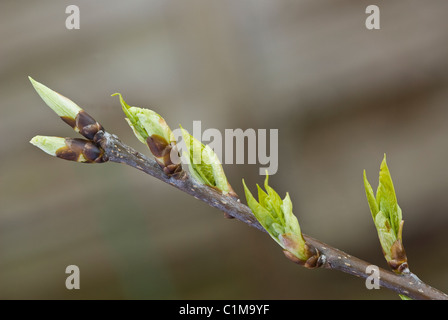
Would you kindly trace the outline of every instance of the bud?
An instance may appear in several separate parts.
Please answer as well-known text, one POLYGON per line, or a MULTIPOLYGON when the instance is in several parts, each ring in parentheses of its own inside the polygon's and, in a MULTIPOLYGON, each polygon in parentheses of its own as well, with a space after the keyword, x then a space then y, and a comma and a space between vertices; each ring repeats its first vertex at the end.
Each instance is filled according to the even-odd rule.
POLYGON ((29 142, 50 155, 67 160, 85 163, 101 163, 106 161, 103 150, 99 148, 92 142, 88 140, 72 138, 67 138, 43 136, 36 136, 29 142))
POLYGON ((378 189, 375 197, 372 188, 367 179, 365 169, 363 174, 365 190, 370 210, 374 221, 385 258, 392 270, 396 273, 400 274, 409 272, 406 254, 404 248, 402 241, 402 231, 403 227, 402 212, 398 204, 392 180, 386 161, 386 156, 385 154, 380 169, 378 189))
POLYGON ((258 195, 258 203, 242 179, 248 205, 259 222, 276 242, 285 250, 285 255, 291 260, 311 268, 318 266, 319 253, 317 251, 313 253, 311 248, 306 243, 302 235, 298 221, 292 210, 292 203, 288 193, 282 201, 277 192, 268 185, 268 174, 266 173, 265 185, 266 193, 257 183, 258 195))
POLYGON ((42 84, 29 77, 30 80, 36 91, 45 102, 61 119, 86 138, 92 140, 97 132, 104 129, 101 125, 86 112, 72 101, 42 84))
POLYGON ((174 148, 176 153, 176 142, 173 134, 166 122, 160 115, 153 111, 148 109, 133 107, 130 106, 125 102, 120 93, 116 93, 111 96, 118 95, 124 112, 126 116, 126 120, 132 129, 135 135, 140 141, 148 146, 156 161, 165 173, 169 175, 180 173, 182 168, 180 163, 174 163, 171 158, 171 153, 174 148))
POLYGON ((184 152, 184 156, 186 157, 189 168, 189 172, 194 179, 203 184, 216 188, 225 194, 229 194, 230 196, 237 197, 237 196, 228 182, 223 169, 222 165, 213 149, 208 146, 203 144, 192 136, 186 130, 181 127, 182 137, 185 144, 186 152, 184 152))

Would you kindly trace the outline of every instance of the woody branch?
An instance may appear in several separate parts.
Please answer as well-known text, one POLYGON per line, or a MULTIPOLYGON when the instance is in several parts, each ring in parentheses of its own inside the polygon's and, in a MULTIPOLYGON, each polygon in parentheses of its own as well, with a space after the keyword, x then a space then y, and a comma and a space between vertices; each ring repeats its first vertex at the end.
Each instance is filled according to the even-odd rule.
MULTIPOLYGON (((228 182, 216 155, 211 148, 194 139, 186 130, 182 129, 182 137, 188 141, 187 148, 190 157, 194 156, 194 149, 199 149, 207 162, 194 165, 191 161, 188 170, 183 170, 182 165, 172 161, 171 151, 179 152, 172 132, 162 117, 153 111, 129 106, 118 93, 127 121, 140 141, 148 146, 154 157, 153 161, 120 141, 117 136, 109 133, 98 122, 72 101, 30 78, 33 85, 38 93, 60 118, 86 139, 79 139, 43 136, 35 136, 30 142, 49 154, 66 160, 91 163, 113 162, 126 164, 169 184, 222 211, 227 218, 235 218, 257 229, 268 233, 282 247, 285 254, 292 261, 311 269, 320 267, 344 272, 358 277, 367 278, 366 270, 370 264, 310 237, 302 234, 296 217, 292 212, 292 203, 287 192, 283 201, 269 185, 266 176, 265 187, 267 193, 258 187, 259 202, 255 199, 243 181, 248 206, 242 204, 228 182)), ((380 173, 380 184, 376 199, 364 172, 364 179, 367 197, 374 221, 381 236, 383 252, 387 253, 387 260, 394 273, 379 268, 380 285, 396 292, 403 298, 448 300, 448 295, 433 288, 419 280, 407 267, 407 261, 401 241, 402 226, 401 211, 397 203, 392 181, 384 158, 380 173), (393 204, 392 209, 384 205, 384 199, 393 204)))
MULTIPOLYGON (((125 144, 115 135, 100 130, 96 135, 94 140, 104 151, 104 158, 109 161, 128 165, 146 173, 185 192, 232 217, 245 223, 261 231, 266 232, 254 216, 250 208, 235 198, 226 196, 214 189, 198 183, 186 174, 182 174, 176 177, 164 174, 159 165, 154 161, 125 144)), ((339 271, 362 278, 367 278, 366 268, 372 264, 352 256, 342 251, 304 234, 305 242, 317 251, 322 259, 319 267, 339 271)), ((406 275, 399 275, 379 267, 380 277, 380 285, 397 293, 402 294, 414 299, 425 299, 448 300, 448 295, 424 283, 411 273, 406 275)))

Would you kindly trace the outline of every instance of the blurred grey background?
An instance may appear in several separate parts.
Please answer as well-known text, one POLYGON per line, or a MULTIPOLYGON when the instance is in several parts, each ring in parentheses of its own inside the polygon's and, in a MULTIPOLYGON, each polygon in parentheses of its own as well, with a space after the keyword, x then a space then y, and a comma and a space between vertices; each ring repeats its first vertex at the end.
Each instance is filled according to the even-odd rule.
MULTIPOLYGON (((219 211, 130 167, 111 163, 99 165, 78 164, 50 157, 27 142, 36 134, 79 137, 46 106, 28 82, 28 75, 75 101, 125 142, 148 155, 146 147, 138 142, 125 122, 118 99, 109 95, 120 91, 129 104, 157 110, 173 128, 180 124, 191 130, 193 120, 202 120, 202 128, 279 129, 279 170, 269 181, 282 197, 289 190, 303 232, 349 253, 387 269, 363 191, 362 172, 364 168, 375 190, 382 156, 386 154, 404 216, 404 239, 411 269, 423 280, 441 290, 448 291, 448 194, 448 40, 447 0, 420 1, 416 0, 384 2, 360 1, 265 0, 55 1, 1 0, 0 11, 0 299, 398 299, 397 295, 385 289, 367 291, 363 280, 339 272, 299 268, 284 258, 280 248, 266 235, 235 220, 225 220, 219 211), (370 31, 365 28, 366 6, 377 3, 381 11, 381 30, 370 31), (81 290, 65 289, 65 268, 74 263, 81 270, 81 290), (80 6, 80 30, 65 29, 66 8, 69 4, 80 6)), ((257 174, 260 165, 225 165, 226 174, 236 192, 243 196, 242 177, 253 188, 265 178, 257 174)))

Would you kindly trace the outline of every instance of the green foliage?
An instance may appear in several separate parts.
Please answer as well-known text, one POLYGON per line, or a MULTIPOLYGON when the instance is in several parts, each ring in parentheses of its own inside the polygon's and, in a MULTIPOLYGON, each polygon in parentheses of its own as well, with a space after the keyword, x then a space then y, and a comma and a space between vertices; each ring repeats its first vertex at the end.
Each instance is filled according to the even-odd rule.
POLYGON ((283 249, 288 251, 301 260, 305 261, 310 257, 302 235, 298 221, 292 210, 292 202, 287 192, 283 201, 275 190, 268 185, 268 174, 266 177, 264 185, 266 192, 257 184, 258 194, 258 202, 254 197, 246 185, 243 178, 243 184, 248 205, 257 219, 270 235, 283 249))
POLYGON ((214 151, 207 145, 205 145, 188 133, 189 132, 181 127, 182 137, 185 144, 186 150, 184 154, 188 161, 189 171, 192 177, 200 183, 215 187, 225 193, 233 192, 230 186, 218 157, 214 151))
POLYGON ((379 178, 379 183, 376 196, 374 196, 373 190, 367 179, 365 170, 363 174, 364 183, 367 199, 373 219, 386 260, 389 262, 395 259, 392 248, 398 239, 401 243, 402 237, 402 211, 398 204, 394 187, 388 166, 386 160, 386 154, 381 164, 379 178))
POLYGON ((171 130, 164 119, 160 115, 153 111, 149 109, 130 106, 126 103, 120 93, 116 93, 111 96, 117 96, 118 94, 123 111, 127 117, 126 120, 133 130, 135 135, 142 143, 147 144, 147 138, 153 135, 156 135, 164 138, 167 143, 174 141, 174 136, 171 130))

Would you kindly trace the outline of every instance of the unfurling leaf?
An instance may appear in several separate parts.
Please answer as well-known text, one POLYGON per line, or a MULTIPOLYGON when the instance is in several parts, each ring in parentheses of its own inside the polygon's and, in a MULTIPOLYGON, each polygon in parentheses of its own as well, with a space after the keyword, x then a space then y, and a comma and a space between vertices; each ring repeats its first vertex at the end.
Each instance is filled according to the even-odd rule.
POLYGON ((292 202, 287 192, 283 201, 275 190, 268 185, 268 176, 266 173, 265 185, 266 193, 257 183, 258 195, 258 202, 254 197, 246 185, 243 178, 243 184, 248 205, 257 219, 269 234, 282 248, 288 252, 288 258, 292 254, 295 258, 300 260, 304 263, 313 256, 302 235, 298 221, 292 210, 292 202))
POLYGON ((187 162, 191 176, 200 183, 219 189, 223 193, 236 197, 236 196, 226 177, 220 161, 217 155, 208 145, 205 145, 191 135, 186 130, 181 127, 182 137, 186 149, 184 155, 187 160, 187 162))
POLYGON ((402 229, 403 225, 401 208, 398 205, 395 191, 389 169, 388 168, 385 155, 380 168, 379 183, 376 196, 374 196, 372 187, 367 179, 365 170, 363 176, 365 189, 367 199, 374 223, 376 227, 385 258, 392 270, 397 273, 409 272, 408 267, 407 260, 402 241, 402 229))
POLYGON ((176 163, 173 161, 172 156, 177 154, 176 144, 174 136, 171 130, 164 119, 157 113, 149 109, 134 107, 128 105, 124 100, 120 93, 116 93, 111 96, 118 95, 124 112, 126 116, 126 120, 132 129, 135 135, 140 141, 148 146, 156 161, 165 173, 169 175, 181 172, 182 168, 180 162, 176 163))

